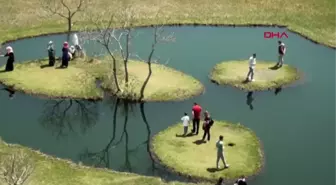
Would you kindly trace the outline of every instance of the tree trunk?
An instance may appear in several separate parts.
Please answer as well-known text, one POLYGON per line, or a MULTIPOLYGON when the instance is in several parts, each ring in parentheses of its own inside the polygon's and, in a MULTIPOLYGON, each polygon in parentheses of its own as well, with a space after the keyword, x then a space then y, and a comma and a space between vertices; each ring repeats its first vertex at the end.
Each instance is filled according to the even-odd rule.
MULTIPOLYGON (((120 87, 118 81, 117 74, 116 63, 116 59, 113 57, 112 56, 113 62, 113 72, 114 80, 117 90, 117 92, 120 92, 120 87)), ((109 49, 108 51, 110 52, 109 49)), ((111 52, 110 55, 112 54, 111 52)))
POLYGON ((128 66, 129 50, 130 34, 130 33, 131 32, 129 28, 128 31, 126 39, 126 50, 125 54, 124 63, 125 77, 126 87, 128 87, 129 77, 128 71, 128 67, 127 64, 128 66))
POLYGON ((147 85, 152 74, 151 61, 149 61, 147 62, 148 66, 148 69, 149 71, 147 76, 141 88, 140 92, 140 96, 139 100, 142 101, 144 97, 144 92, 147 85))

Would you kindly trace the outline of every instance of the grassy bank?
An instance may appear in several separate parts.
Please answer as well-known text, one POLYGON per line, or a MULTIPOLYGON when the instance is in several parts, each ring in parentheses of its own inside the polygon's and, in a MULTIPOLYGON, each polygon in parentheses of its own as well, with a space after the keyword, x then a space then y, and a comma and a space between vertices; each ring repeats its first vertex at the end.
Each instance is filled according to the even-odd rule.
MULTIPOLYGON (((288 26, 288 28, 306 36, 314 40, 330 46, 336 47, 335 38, 335 0, 241 0, 217 0, 213 1, 193 0, 128 0, 129 3, 133 3, 135 10, 135 16, 136 20, 134 26, 168 23, 173 24, 191 24, 195 23, 204 24, 231 24, 242 25, 246 24, 283 25, 288 26), (160 8, 162 13, 155 19, 156 13, 160 8)), ((39 34, 62 31, 66 31, 66 24, 64 20, 56 16, 48 16, 39 5, 39 0, 29 0, 25 1, 17 0, 11 0, 11 4, 4 0, 0 0, 1 5, 0 10, 0 22, 2 26, 0 28, 0 42, 26 36, 39 35, 39 34)), ((119 5, 125 1, 115 0, 97 0, 92 3, 87 10, 96 15, 102 14, 103 10, 108 10, 112 12, 120 11, 119 5)), ((88 25, 84 11, 75 16, 75 21, 74 28, 77 29, 88 25)), ((109 15, 104 17, 108 19, 109 15)))
MULTIPOLYGON (((118 80, 124 93, 115 93, 116 88, 110 88, 113 81, 111 74, 111 63, 105 58, 98 59, 78 59, 71 61, 67 69, 58 69, 59 63, 52 67, 48 67, 40 68, 49 62, 45 59, 29 61, 23 63, 15 64, 15 70, 11 72, 3 72, 4 66, 0 69, 0 82, 15 89, 29 94, 40 95, 56 98, 65 97, 83 99, 98 99, 102 98, 103 94, 102 90, 96 85, 96 79, 102 79, 104 87, 120 98, 125 98, 125 94, 136 93, 130 98, 136 98, 140 97, 140 89, 148 73, 148 68, 146 63, 142 62, 130 61, 128 65, 129 69, 129 78, 130 84, 128 89, 125 88, 123 73, 118 73, 118 80)), ((144 101, 170 101, 183 100, 201 94, 204 89, 203 85, 197 80, 190 76, 160 64, 152 64, 152 74, 144 93, 144 101)))
POLYGON ((290 66, 286 64, 281 67, 283 68, 275 69, 269 69, 277 63, 275 62, 271 62, 257 61, 254 77, 255 81, 246 83, 245 80, 249 69, 248 66, 248 61, 226 61, 216 65, 211 72, 209 76, 211 80, 217 84, 222 85, 230 85, 235 87, 241 89, 249 91, 259 91, 264 90, 273 89, 287 85, 299 79, 300 77, 299 73, 296 68, 290 66))
POLYGON ((39 95, 56 98, 65 98, 94 99, 98 99, 102 98, 103 94, 101 90, 95 85, 96 78, 101 78, 107 71, 102 62, 96 60, 88 61, 81 59, 70 61, 69 67, 66 69, 58 69, 61 63, 57 63, 54 67, 45 67, 48 62, 46 58, 40 60, 36 60, 15 64, 15 69, 11 72, 3 72, 4 66, 1 67, 0 72, 0 82, 17 90, 22 91, 28 94, 39 95))
MULTIPOLYGON (((163 165, 172 171, 179 173, 185 176, 190 176, 194 178, 210 180, 215 180, 221 177, 230 181, 234 180, 241 175, 251 176, 256 174, 261 170, 263 163, 263 153, 258 139, 254 133, 249 129, 239 124, 233 124, 222 121, 216 121, 211 131, 211 138, 210 142, 204 143, 200 142, 202 135, 195 136, 181 137, 179 136, 183 131, 182 123, 174 125, 154 136, 152 140, 152 151, 156 156, 158 161, 163 165), (224 150, 226 159, 230 167, 229 169, 216 170, 216 143, 220 135, 224 135, 224 142, 225 146, 224 150), (234 146, 229 146, 230 142, 234 146)), ((223 167, 222 163, 219 164, 223 167)))
MULTIPOLYGON (((29 177, 27 185, 118 185, 122 184, 133 185, 196 185, 196 184, 177 182, 163 182, 162 179, 158 178, 142 176, 130 173, 122 173, 106 169, 101 169, 86 167, 73 163, 69 161, 56 158, 52 157, 19 145, 9 145, 4 142, 0 138, 0 160, 5 159, 7 154, 17 153, 21 151, 25 154, 29 155, 34 162, 35 169, 30 177, 29 177)), ((197 185, 210 185, 205 183, 201 183, 197 185)))

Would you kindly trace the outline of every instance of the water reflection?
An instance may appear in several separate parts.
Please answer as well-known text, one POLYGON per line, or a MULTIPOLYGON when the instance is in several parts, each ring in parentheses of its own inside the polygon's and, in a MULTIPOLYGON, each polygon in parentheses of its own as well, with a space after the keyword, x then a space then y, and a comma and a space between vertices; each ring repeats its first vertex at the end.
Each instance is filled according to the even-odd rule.
POLYGON ((80 155, 80 159, 83 161, 87 161, 95 166, 99 167, 103 167, 110 168, 111 165, 110 160, 110 149, 117 147, 123 140, 125 138, 125 166, 126 170, 131 171, 132 171, 132 167, 129 160, 129 154, 133 152, 135 150, 130 150, 129 147, 129 136, 127 128, 129 113, 134 111, 133 110, 134 104, 118 99, 110 98, 109 104, 113 105, 115 105, 110 108, 113 109, 113 127, 112 136, 111 138, 104 148, 99 151, 95 152, 91 152, 87 149, 81 154, 80 155), (116 138, 117 119, 118 111, 121 110, 121 114, 124 116, 123 125, 123 130, 121 136, 118 138, 116 138))
POLYGON ((6 88, 2 88, 1 90, 9 92, 8 93, 8 95, 10 99, 14 99, 13 98, 15 94, 15 90, 13 88, 9 87, 4 87, 6 88))
POLYGON ((282 87, 278 87, 277 89, 276 87, 274 94, 277 95, 282 91, 282 87))
POLYGON ((43 113, 40 119, 40 123, 46 128, 51 129, 53 133, 56 133, 57 137, 62 136, 66 136, 70 132, 75 132, 74 126, 79 126, 84 134, 88 128, 90 128, 96 124, 99 116, 98 111, 98 106, 96 102, 85 100, 62 99, 60 100, 48 100, 45 104, 43 113), (74 125, 74 123, 79 123, 79 125, 74 125))
POLYGON ((246 104, 249 106, 250 110, 253 110, 254 108, 252 104, 252 103, 254 100, 253 94, 254 92, 253 91, 249 91, 247 94, 246 99, 247 97, 246 102, 246 104))

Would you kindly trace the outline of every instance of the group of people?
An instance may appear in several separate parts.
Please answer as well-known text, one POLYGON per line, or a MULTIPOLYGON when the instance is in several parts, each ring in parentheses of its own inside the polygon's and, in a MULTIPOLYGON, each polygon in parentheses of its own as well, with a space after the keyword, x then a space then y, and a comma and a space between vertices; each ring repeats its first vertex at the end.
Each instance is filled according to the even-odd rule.
MULTIPOLYGON (((256 53, 254 53, 249 59, 249 70, 247 74, 246 81, 252 82, 255 81, 254 76, 254 72, 256 64, 256 53)), ((277 64, 273 67, 277 68, 281 68, 284 62, 284 56, 286 52, 286 48, 285 44, 281 41, 278 41, 278 53, 279 55, 277 64)))
MULTIPOLYGON (((200 126, 202 112, 202 108, 199 104, 195 103, 193 104, 192 111, 193 118, 192 121, 192 129, 190 134, 197 135, 198 135, 200 126)), ((227 162, 225 158, 224 151, 224 136, 220 135, 218 140, 216 143, 217 152, 216 169, 220 169, 219 161, 220 163, 220 161, 224 164, 224 168, 229 168, 230 165, 227 162)), ((210 140, 210 130, 214 123, 214 121, 210 115, 209 111, 204 111, 204 115, 202 127, 203 131, 204 131, 203 136, 201 141, 205 143, 206 136, 208 143, 210 140)), ((183 126, 183 136, 187 136, 188 132, 189 122, 190 124, 190 118, 187 113, 184 113, 184 115, 181 119, 183 126)), ((237 180, 235 185, 247 185, 244 176, 241 177, 241 178, 237 180)), ((220 178, 218 182, 218 184, 222 184, 224 183, 222 178, 220 178)))
MULTIPOLYGON (((60 67, 63 68, 67 68, 70 60, 74 58, 80 57, 84 57, 85 56, 84 52, 82 48, 79 44, 78 38, 76 34, 74 34, 73 39, 73 43, 75 44, 69 47, 69 43, 64 41, 62 51, 62 56, 61 58, 62 62, 60 67)), ((48 52, 49 60, 49 66, 54 66, 56 59, 55 54, 56 56, 55 51, 53 43, 53 41, 50 41, 47 48, 48 52)))
MULTIPOLYGON (((77 57, 82 57, 86 56, 82 48, 79 44, 78 38, 77 34, 73 34, 73 45, 69 47, 68 41, 63 43, 62 54, 62 58, 61 56, 62 61, 61 68, 67 68, 70 60, 77 57)), ((0 56, 4 57, 8 57, 7 62, 5 67, 5 71, 12 71, 14 70, 14 66, 15 58, 13 49, 11 46, 7 46, 6 49, 6 54, 0 56)), ((54 66, 56 59, 56 53, 54 47, 53 41, 49 41, 47 49, 48 50, 49 62, 49 66, 54 66)))

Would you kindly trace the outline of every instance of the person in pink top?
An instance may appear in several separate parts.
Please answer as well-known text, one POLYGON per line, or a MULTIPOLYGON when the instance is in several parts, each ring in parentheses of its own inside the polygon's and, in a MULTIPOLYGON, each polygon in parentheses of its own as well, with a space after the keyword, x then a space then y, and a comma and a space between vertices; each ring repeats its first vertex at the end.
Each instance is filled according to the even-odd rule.
POLYGON ((196 103, 194 103, 194 106, 192 108, 193 120, 193 124, 192 133, 196 133, 194 134, 198 135, 199 131, 200 120, 201 118, 202 107, 196 103))

